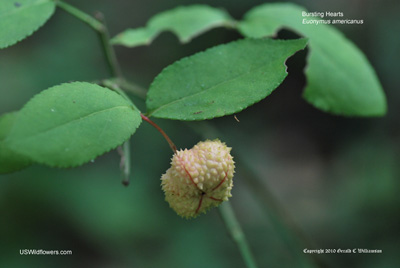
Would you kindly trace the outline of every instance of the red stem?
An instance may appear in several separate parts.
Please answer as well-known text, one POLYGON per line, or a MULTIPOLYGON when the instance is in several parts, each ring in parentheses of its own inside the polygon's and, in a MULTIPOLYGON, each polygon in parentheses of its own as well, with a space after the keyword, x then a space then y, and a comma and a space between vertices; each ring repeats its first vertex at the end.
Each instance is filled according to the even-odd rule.
POLYGON ((155 123, 147 117, 145 115, 141 114, 141 117, 142 119, 150 124, 160 132, 167 141, 168 142, 170 147, 175 154, 177 150, 177 147, 175 145, 165 132, 155 123))

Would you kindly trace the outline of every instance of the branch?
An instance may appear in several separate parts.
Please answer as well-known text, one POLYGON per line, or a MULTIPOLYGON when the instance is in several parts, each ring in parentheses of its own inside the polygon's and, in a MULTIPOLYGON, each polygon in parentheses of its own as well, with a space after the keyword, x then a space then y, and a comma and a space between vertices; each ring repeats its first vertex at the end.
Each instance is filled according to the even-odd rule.
POLYGON ((121 78, 116 81, 115 82, 126 92, 132 93, 132 94, 141 99, 144 100, 146 99, 146 94, 147 90, 131 82, 129 82, 126 80, 121 78))
POLYGON ((128 186, 130 182, 130 172, 131 168, 130 155, 130 140, 128 139, 123 145, 118 147, 118 153, 120 154, 121 158, 120 167, 122 174, 123 178, 122 183, 124 186, 128 186))
MULTIPOLYGON (((110 72, 113 77, 121 77, 120 68, 116 57, 115 52, 109 41, 110 40, 107 27, 104 22, 99 21, 99 20, 76 8, 62 1, 56 1, 56 5, 71 15, 82 21, 96 31, 100 39, 102 44, 103 50, 110 72)), ((100 12, 98 17, 104 20, 100 12)))

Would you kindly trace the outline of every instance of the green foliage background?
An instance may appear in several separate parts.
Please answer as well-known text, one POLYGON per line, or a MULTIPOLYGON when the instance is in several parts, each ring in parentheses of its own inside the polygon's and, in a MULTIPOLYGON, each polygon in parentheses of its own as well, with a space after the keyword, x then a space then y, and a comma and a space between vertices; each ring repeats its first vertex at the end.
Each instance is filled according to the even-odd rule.
MULTIPOLYGON (((400 39, 395 29, 400 27, 397 15, 400 8, 398 1, 304 1, 295 1, 312 11, 343 11, 346 17, 364 19, 365 25, 339 27, 367 56, 375 68, 387 95, 389 112, 384 118, 366 119, 331 116, 313 108, 300 97, 306 80, 301 71, 304 66, 306 52, 301 52, 288 61, 289 75, 280 87, 268 98, 238 114, 239 124, 231 115, 210 121, 222 134, 233 153, 248 162, 261 179, 317 248, 356 248, 383 249, 383 254, 366 255, 338 254, 316 256, 332 267, 398 267, 400 262, 397 252, 399 218, 400 138, 399 118, 400 102, 400 79, 395 68, 400 60, 398 50, 400 39)), ((118 154, 114 151, 82 167, 64 170, 37 166, 0 178, 0 267, 243 267, 243 263, 215 210, 192 221, 182 220, 168 206, 161 191, 159 177, 169 167, 170 149, 158 132, 143 123, 132 139, 133 180, 128 188, 121 186, 118 154), (19 249, 72 249, 74 255, 61 257, 20 256, 19 249)), ((96 34, 80 22, 58 9, 55 15, 34 35, 12 47, 0 51, 0 76, 1 86, 0 113, 18 110, 34 95, 51 86, 70 81, 92 81, 108 76, 107 70, 96 34)), ((301 247, 291 250, 271 221, 268 204, 257 202, 244 169, 238 168, 231 201, 261 267, 302 267, 298 258, 307 258, 301 247)), ((117 47, 117 54, 126 76, 146 87, 164 67, 185 56, 240 37, 235 31, 215 29, 182 46, 171 33, 164 33, 149 46, 132 49, 117 47)), ((151 15, 176 6, 200 3, 193 1, 76 1, 67 1, 90 13, 97 9, 104 13, 112 36, 126 28, 143 26, 151 15)), ((201 138, 182 122, 156 120, 180 148, 190 148, 201 138)), ((259 1, 224 1, 201 1, 201 3, 226 8, 235 18, 239 18, 259 1)), ((292 33, 282 31, 280 37, 294 37, 292 33)), ((143 108, 145 104, 138 99, 137 104, 143 108)))

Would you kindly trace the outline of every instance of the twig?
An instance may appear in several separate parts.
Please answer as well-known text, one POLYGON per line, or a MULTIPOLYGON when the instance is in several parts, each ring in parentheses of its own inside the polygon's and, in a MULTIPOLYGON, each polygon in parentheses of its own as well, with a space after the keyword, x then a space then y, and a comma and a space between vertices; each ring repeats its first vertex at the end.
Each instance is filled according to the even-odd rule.
MULTIPOLYGON (((126 186, 128 186, 130 182, 131 161, 130 160, 130 141, 129 139, 125 141, 123 145, 118 147, 118 151, 121 157, 120 168, 122 172, 123 179, 122 184, 126 186)), ((125 93, 111 80, 104 80, 99 83, 106 87, 110 89, 115 91, 122 96, 131 103, 132 106, 139 111, 133 103, 125 93)))
POLYGON ((124 91, 129 92, 141 99, 144 100, 145 100, 147 90, 137 85, 122 78, 120 78, 115 81, 124 91))
POLYGON ((131 167, 130 162, 131 164, 130 157, 130 140, 127 140, 123 145, 118 148, 121 158, 120 168, 122 172, 123 178, 122 183, 124 186, 128 186, 130 182, 130 177, 131 167))
POLYGON ((114 91, 115 91, 122 96, 128 101, 135 107, 136 107, 129 97, 126 94, 120 87, 118 83, 116 82, 119 80, 113 79, 106 79, 101 81, 100 80, 99 84, 104 86, 114 91))
MULTIPOLYGON (((122 77, 119 65, 116 57, 115 52, 109 41, 109 37, 108 30, 104 22, 103 23, 95 18, 69 4, 62 1, 56 1, 57 6, 65 11, 83 22, 92 28, 97 32, 102 44, 103 50, 110 72, 113 77, 122 77)), ((99 17, 103 19, 101 14, 99 17)))

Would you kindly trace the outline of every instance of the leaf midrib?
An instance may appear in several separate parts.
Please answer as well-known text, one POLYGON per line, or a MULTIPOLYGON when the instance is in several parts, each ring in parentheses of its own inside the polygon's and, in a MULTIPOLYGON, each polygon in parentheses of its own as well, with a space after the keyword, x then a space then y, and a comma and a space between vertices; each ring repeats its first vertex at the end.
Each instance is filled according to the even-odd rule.
MULTIPOLYGON (((17 141, 23 140, 27 140, 32 139, 38 136, 40 136, 49 132, 53 131, 53 130, 79 121, 95 115, 100 113, 115 109, 128 109, 131 107, 127 106, 125 106, 119 105, 121 106, 116 106, 99 111, 93 112, 82 117, 74 119, 66 123, 52 127, 43 131, 36 133, 36 134, 25 137, 14 139, 12 137, 8 139, 5 140, 5 142, 9 142, 15 140, 19 140, 17 141)), ((12 134, 12 130, 10 133, 12 134)))
MULTIPOLYGON (((236 76, 231 79, 220 82, 208 88, 197 92, 191 95, 185 96, 161 106, 154 110, 149 113, 149 117, 150 116, 156 112, 169 106, 177 102, 183 101, 185 99, 198 95, 213 89, 214 88, 221 85, 226 83, 231 82, 242 77, 243 76, 247 75, 250 73, 256 71, 254 70, 258 70, 267 65, 267 63, 260 66, 254 68, 250 70, 249 71, 236 76)), ((281 58, 277 59, 276 59, 273 61, 267 62, 270 63, 275 62, 280 60, 281 58)), ((284 62, 284 66, 286 66, 286 65, 284 62)))

